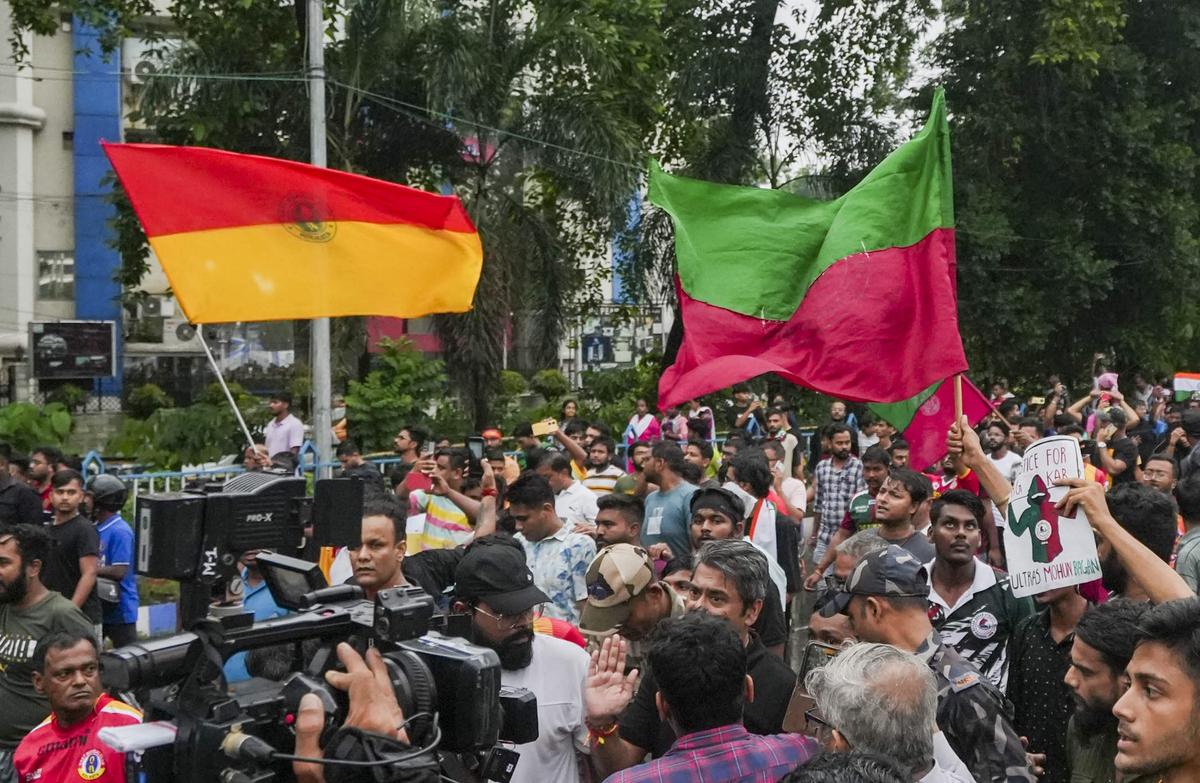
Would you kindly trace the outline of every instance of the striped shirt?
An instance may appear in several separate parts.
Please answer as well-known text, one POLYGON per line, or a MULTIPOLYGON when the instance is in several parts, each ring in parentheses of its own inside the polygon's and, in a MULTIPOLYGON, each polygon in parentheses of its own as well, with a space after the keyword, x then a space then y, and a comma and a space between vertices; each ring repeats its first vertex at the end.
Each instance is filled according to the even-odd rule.
POLYGON ((821 750, 814 739, 800 734, 752 735, 739 723, 686 734, 678 738, 663 757, 614 774, 606 779, 606 783, 773 783, 810 759, 821 750))
POLYGON ((449 549, 469 542, 473 534, 473 524, 464 512, 448 498, 419 490, 410 494, 410 518, 424 513, 424 523, 420 528, 410 525, 406 539, 406 550, 409 555, 428 549, 449 549))
POLYGON ((615 465, 610 465, 601 470, 594 468, 589 469, 586 477, 583 481, 584 486, 599 496, 610 494, 614 491, 616 483, 626 473, 615 465))

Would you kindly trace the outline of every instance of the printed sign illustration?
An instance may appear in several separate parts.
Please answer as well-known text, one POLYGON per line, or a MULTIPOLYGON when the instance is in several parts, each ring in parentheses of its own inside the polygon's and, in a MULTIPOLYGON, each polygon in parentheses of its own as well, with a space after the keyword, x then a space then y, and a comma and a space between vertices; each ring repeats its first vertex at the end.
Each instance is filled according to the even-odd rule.
POLYGON ((1057 588, 1088 582, 1100 577, 1100 568, 1093 531, 1082 509, 1076 509, 1074 516, 1063 516, 1055 505, 1069 490, 1054 483, 1064 478, 1084 478, 1084 464, 1078 443, 1071 437, 1059 436, 1038 440, 1026 449, 1008 507, 1005 545, 1012 591, 1018 597, 1033 595, 1057 588))

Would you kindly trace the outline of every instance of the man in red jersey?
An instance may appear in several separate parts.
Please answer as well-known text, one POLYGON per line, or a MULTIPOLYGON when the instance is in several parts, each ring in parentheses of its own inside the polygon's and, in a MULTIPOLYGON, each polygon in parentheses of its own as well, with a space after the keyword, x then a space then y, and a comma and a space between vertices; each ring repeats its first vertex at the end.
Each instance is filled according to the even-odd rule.
POLYGON ((52 713, 22 740, 13 755, 19 783, 67 783, 77 781, 89 781, 93 783, 125 783, 125 755, 103 743, 98 736, 100 729, 138 724, 142 719, 141 712, 101 692, 97 646, 93 637, 76 632, 54 632, 39 642, 33 656, 33 683, 38 692, 46 696, 52 713))

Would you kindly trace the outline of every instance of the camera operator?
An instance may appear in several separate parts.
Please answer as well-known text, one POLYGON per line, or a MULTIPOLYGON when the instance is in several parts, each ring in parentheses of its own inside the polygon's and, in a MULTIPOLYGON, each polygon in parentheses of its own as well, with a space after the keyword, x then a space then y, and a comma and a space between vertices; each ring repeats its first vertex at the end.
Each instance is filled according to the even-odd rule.
POLYGON ((57 631, 42 639, 32 655, 33 685, 48 701, 52 713, 21 741, 14 754, 14 764, 19 782, 84 780, 99 783, 125 783, 125 753, 115 750, 100 740, 98 734, 101 728, 132 725, 142 722, 141 711, 102 693, 97 646, 93 634, 74 631, 57 631))
POLYGON ((472 614, 471 642, 496 650, 502 669, 502 686, 529 689, 537 699, 539 739, 514 747, 520 755, 511 783, 541 783, 545 781, 572 781, 580 778, 576 753, 589 753, 588 732, 584 722, 583 693, 590 658, 584 650, 571 642, 534 632, 532 624, 549 598, 536 587, 522 550, 497 541, 478 541, 468 548, 455 573, 455 610, 472 614))

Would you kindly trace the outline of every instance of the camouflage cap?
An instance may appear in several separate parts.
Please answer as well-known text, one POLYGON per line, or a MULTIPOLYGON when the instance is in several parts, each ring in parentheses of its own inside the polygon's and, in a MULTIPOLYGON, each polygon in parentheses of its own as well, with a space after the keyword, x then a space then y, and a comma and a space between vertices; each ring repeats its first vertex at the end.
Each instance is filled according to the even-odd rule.
POLYGON ((853 596, 916 597, 926 598, 929 594, 929 586, 924 566, 918 557, 894 544, 863 556, 855 566, 840 592, 833 594, 821 609, 820 614, 825 617, 831 617, 839 613, 845 613, 853 596))
POLYGON ((580 629, 588 634, 607 634, 626 621, 630 613, 629 602, 654 582, 654 573, 652 560, 645 549, 626 543, 621 543, 608 546, 601 550, 590 565, 585 578, 588 592, 588 597, 581 616, 580 629))

